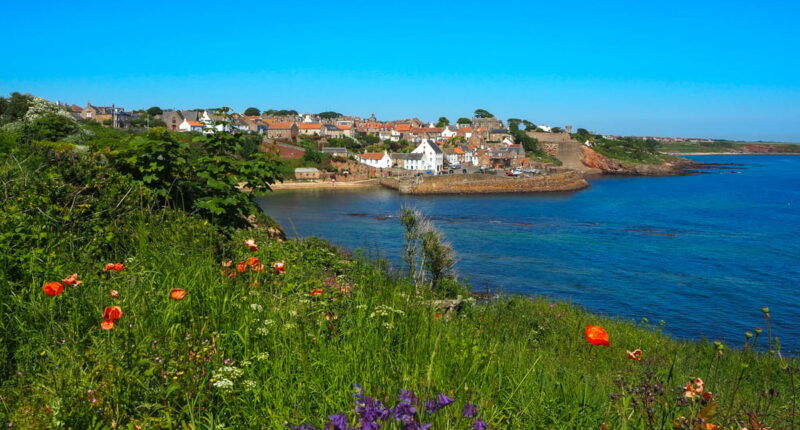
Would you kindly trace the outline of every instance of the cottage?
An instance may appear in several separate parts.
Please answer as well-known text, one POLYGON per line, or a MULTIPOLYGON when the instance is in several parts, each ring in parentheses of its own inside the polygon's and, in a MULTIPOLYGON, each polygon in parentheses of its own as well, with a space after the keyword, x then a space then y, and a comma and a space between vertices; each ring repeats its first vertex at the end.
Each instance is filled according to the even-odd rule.
POLYGON ((387 151, 382 152, 378 152, 370 153, 366 152, 359 154, 354 155, 355 159, 361 163, 375 168, 390 168, 392 165, 392 161, 387 151))
POLYGON ((87 102, 87 106, 81 110, 80 117, 85 120, 93 120, 103 125, 110 126, 114 128, 129 128, 132 117, 130 112, 126 112, 121 108, 116 108, 114 105, 110 106, 94 106, 87 102))
POLYGON ((322 124, 321 129, 321 135, 325 136, 329 138, 343 138, 344 134, 343 130, 332 124, 322 124))
POLYGON ((189 121, 184 119, 182 123, 179 125, 178 130, 188 132, 202 132, 206 131, 207 127, 204 123, 197 121, 189 121))
POLYGON ((423 155, 425 154, 419 153, 393 153, 389 155, 393 162, 393 166, 407 170, 411 170, 416 171, 425 170, 422 163, 423 155))
POLYGON ((316 168, 301 167, 299 168, 295 168, 295 178, 301 180, 316 180, 321 178, 321 172, 316 168))
POLYGON ((300 135, 315 136, 322 136, 322 124, 318 123, 300 123, 297 127, 300 135))
POLYGON ((278 139, 295 140, 299 133, 298 127, 296 123, 292 122, 274 122, 268 125, 267 132, 266 131, 267 138, 274 139, 278 139))
POLYGON ((487 141, 492 142, 500 142, 507 138, 511 137, 508 130, 500 128, 498 129, 493 129, 489 130, 488 135, 487 141))
POLYGON ((419 153, 423 154, 420 170, 431 170, 437 172, 441 171, 443 168, 444 157, 441 148, 436 143, 431 140, 425 140, 411 152, 413 153, 419 153))
POLYGON ((346 148, 342 147, 326 147, 322 148, 322 152, 329 155, 333 157, 338 157, 347 158, 350 154, 346 148))

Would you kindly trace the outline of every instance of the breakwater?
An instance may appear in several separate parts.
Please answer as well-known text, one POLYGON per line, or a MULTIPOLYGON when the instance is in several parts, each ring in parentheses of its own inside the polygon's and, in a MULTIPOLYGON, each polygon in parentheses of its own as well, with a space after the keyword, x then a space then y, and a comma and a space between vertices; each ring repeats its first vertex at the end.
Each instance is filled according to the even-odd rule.
POLYGON ((512 193, 555 192, 580 190, 589 187, 588 183, 580 172, 568 171, 546 175, 527 177, 510 177, 487 174, 460 174, 416 177, 410 178, 385 178, 381 180, 381 185, 398 191, 403 194, 423 195, 442 194, 479 194, 512 193))

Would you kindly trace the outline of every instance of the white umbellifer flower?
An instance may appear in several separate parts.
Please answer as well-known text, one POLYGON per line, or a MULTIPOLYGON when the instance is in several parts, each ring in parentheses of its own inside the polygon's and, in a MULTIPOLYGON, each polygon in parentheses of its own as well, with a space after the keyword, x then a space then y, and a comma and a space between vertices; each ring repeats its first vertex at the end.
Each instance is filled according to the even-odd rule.
POLYGON ((265 326, 269 326, 274 324, 274 320, 270 319, 266 319, 263 321, 263 325, 265 326))
POLYGON ((257 386, 257 385, 256 381, 250 380, 244 380, 242 384, 246 390, 250 391, 254 390, 257 386))
POLYGON ((392 329, 394 326, 394 324, 390 322, 385 322, 382 324, 384 328, 388 329, 392 329))
POLYGON ((269 353, 267 352, 261 352, 254 357, 255 360, 260 361, 266 361, 269 357, 269 353))
POLYGON ((226 390, 228 390, 232 389, 234 384, 231 380, 225 379, 224 378, 218 380, 212 384, 215 388, 226 390))
POLYGON ((297 326, 293 323, 287 323, 282 327, 286 330, 294 329, 297 326))
POLYGON ((256 329, 256 333, 263 336, 268 334, 270 330, 264 327, 260 327, 256 329))
POLYGON ((356 308, 359 309, 366 309, 367 307, 368 306, 364 304, 363 304, 356 305, 356 308))
POLYGON ((260 304, 256 303, 252 303, 251 305, 250 303, 250 308, 255 311, 259 312, 263 311, 263 307, 260 304))
POLYGON ((295 317, 298 315, 297 311, 293 310, 290 310, 289 313, 290 316, 295 317))

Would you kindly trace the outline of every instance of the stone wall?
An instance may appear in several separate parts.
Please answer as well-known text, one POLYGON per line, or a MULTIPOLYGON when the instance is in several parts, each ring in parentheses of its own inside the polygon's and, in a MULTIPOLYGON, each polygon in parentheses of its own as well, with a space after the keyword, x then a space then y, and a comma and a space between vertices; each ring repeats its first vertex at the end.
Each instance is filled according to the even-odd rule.
POLYGON ((381 181, 382 185, 399 191, 404 194, 472 194, 511 193, 550 192, 579 190, 590 186, 581 173, 572 171, 553 174, 528 177, 511 177, 486 174, 459 174, 418 177, 402 179, 394 178, 386 178, 381 181))

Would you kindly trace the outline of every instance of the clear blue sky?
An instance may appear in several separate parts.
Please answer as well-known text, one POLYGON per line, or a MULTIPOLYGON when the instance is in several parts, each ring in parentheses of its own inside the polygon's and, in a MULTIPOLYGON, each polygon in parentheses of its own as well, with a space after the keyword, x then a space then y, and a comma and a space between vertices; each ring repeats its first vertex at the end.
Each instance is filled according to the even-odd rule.
POLYGON ((468 1, 450 2, 318 1, 180 2, 72 2, 43 0, 36 2, 7 2, 0 17, 5 42, 0 67, 0 93, 19 91, 73 103, 114 104, 128 108, 186 108, 228 105, 240 111, 247 107, 292 108, 302 112, 335 111, 366 116, 374 112, 381 120, 416 116, 424 120, 469 116, 475 108, 485 108, 501 118, 518 117, 547 125, 572 125, 606 133, 800 141, 800 1, 547 1, 468 1))

